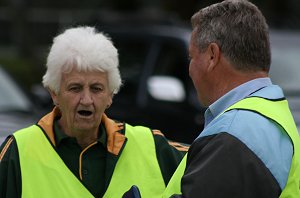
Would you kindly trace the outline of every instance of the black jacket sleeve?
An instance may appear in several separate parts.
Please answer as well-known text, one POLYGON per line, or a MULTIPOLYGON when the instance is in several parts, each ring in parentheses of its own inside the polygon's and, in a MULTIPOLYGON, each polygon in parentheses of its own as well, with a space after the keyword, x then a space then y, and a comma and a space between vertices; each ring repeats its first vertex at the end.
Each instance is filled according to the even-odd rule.
POLYGON ((219 133, 219 134, 197 139, 192 145, 188 153, 187 164, 185 172, 181 182, 182 195, 173 197, 200 198, 254 198, 265 198, 280 197, 281 189, 276 180, 260 159, 245 145, 235 137, 227 133, 219 133))
POLYGON ((3 198, 20 198, 21 196, 21 175, 19 161, 17 146, 15 141, 13 137, 8 137, 1 146, 0 149, 1 156, 0 159, 0 197, 3 198))

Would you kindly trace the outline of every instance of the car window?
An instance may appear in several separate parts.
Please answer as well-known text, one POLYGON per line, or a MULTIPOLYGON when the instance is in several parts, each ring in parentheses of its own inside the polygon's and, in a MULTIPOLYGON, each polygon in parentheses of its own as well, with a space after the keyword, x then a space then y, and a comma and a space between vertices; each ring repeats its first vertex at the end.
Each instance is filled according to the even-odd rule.
POLYGON ((128 95, 136 94, 137 90, 139 84, 140 76, 142 72, 147 53, 149 47, 148 46, 145 42, 141 42, 137 40, 126 39, 122 38, 115 37, 114 39, 114 43, 119 53, 119 57, 120 63, 119 61, 121 75, 124 85, 125 86, 121 88, 121 90, 120 94, 128 95))
MULTIPOLYGON (((163 82, 162 87, 169 88, 169 90, 161 90, 163 91, 167 91, 171 98, 172 97, 180 95, 179 99, 172 100, 172 99, 168 100, 171 101, 183 102, 186 100, 187 92, 187 84, 189 80, 188 69, 188 64, 187 51, 185 47, 179 42, 169 41, 171 42, 164 42, 160 43, 160 52, 158 55, 157 60, 153 69, 153 72, 151 76, 156 76, 165 78, 163 82), (165 84, 167 83, 173 83, 172 86, 165 84), (180 93, 172 93, 172 91, 176 92, 180 93)), ((159 89, 159 86, 156 87, 159 89)))
POLYGON ((156 66, 154 70, 153 75, 159 75, 176 77, 177 78, 183 82, 186 80, 188 69, 188 64, 187 51, 182 50, 186 48, 181 47, 180 43, 174 44, 176 43, 169 42, 171 43, 164 42, 161 46, 161 52, 159 55, 156 66))
POLYGON ((292 47, 294 46, 284 47, 286 46, 277 47, 273 46, 275 47, 272 50, 272 61, 270 74, 274 83, 280 85, 286 92, 298 90, 300 89, 299 85, 300 83, 300 64, 299 59, 300 51, 300 47, 292 47))
POLYGON ((4 70, 0 68, 0 112, 13 111, 29 111, 31 106, 29 101, 26 96, 22 91, 12 80, 5 72, 4 74, 4 70))
POLYGON ((270 71, 270 75, 273 83, 281 86, 286 94, 290 95, 295 93, 300 90, 299 83, 300 85, 300 64, 299 60, 300 50, 300 32, 290 31, 271 31, 270 33, 271 55, 272 59, 270 71))

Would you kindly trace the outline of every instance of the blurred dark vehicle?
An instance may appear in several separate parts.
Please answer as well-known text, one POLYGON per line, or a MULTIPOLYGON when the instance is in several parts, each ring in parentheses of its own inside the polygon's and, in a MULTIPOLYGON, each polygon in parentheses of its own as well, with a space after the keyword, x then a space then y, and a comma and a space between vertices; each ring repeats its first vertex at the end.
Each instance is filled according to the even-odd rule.
POLYGON ((19 129, 30 125, 35 123, 38 119, 42 112, 43 111, 39 112, 35 104, 34 106, 32 100, 8 74, 0 65, 0 126, 0 145, 4 141, 6 137, 14 132, 19 129))
MULTIPOLYGON (((196 92, 188 73, 188 46, 191 32, 191 28, 174 26, 125 26, 99 26, 98 29, 108 34, 112 39, 119 52, 121 76, 124 84, 119 93, 114 97, 112 106, 107 111, 108 116, 114 119, 127 122, 133 125, 144 125, 156 129, 160 129, 168 139, 186 143, 191 143, 199 134, 203 128, 205 109, 199 104, 196 92)), ((300 62, 298 56, 300 56, 300 33, 287 31, 279 31, 271 30, 270 35, 272 54, 272 62, 270 74, 273 83, 282 86, 289 103, 299 131, 300 121, 300 62)), ((7 75, 0 67, 0 143, 9 134, 18 129, 36 122, 42 113, 36 111, 36 104, 42 104, 43 108, 48 103, 47 110, 51 110, 52 106, 51 99, 45 90, 39 86, 35 87, 34 93, 38 102, 29 99, 7 75)))
POLYGON ((196 93, 188 73, 188 67, 189 63, 188 54, 188 46, 191 30, 187 28, 174 26, 140 26, 136 27, 126 26, 120 26, 116 28, 110 28, 96 27, 101 31, 107 33, 112 39, 119 52, 121 74, 124 84, 119 93, 114 97, 112 106, 108 109, 107 113, 110 117, 121 121, 125 121, 133 125, 144 125, 154 129, 160 129, 168 139, 186 143, 191 143, 203 128, 203 116, 204 110, 199 104, 196 93))
MULTIPOLYGON (((120 93, 115 96, 113 104, 107 113, 113 118, 126 121, 132 124, 140 124, 155 128, 162 130, 168 139, 175 140, 180 142, 191 143, 199 134, 203 128, 204 119, 203 117, 205 109, 199 104, 196 93, 188 73, 188 45, 190 37, 191 29, 182 27, 159 26, 133 27, 128 27, 108 28, 97 27, 100 31, 102 30, 110 35, 119 51, 121 74, 124 80, 124 85, 121 89, 120 93)), ((289 102, 295 120, 299 130, 300 122, 300 62, 298 57, 300 56, 300 33, 289 31, 281 31, 271 30, 270 34, 270 38, 272 54, 272 62, 270 75, 273 83, 280 85, 283 89, 289 102)))
POLYGON ((273 30, 270 35, 271 48, 272 52, 272 61, 270 73, 271 78, 274 84, 278 84, 283 88, 285 95, 289 102, 290 107, 292 111, 294 118, 298 128, 298 132, 300 132, 300 31, 297 32, 293 31, 278 31, 273 30))

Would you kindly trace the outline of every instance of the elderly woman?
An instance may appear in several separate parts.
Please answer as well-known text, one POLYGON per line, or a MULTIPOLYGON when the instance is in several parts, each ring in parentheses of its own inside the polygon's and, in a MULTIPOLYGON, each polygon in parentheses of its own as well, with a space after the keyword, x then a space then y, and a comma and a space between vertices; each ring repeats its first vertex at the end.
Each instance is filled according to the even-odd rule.
POLYGON ((90 27, 79 27, 69 29, 56 37, 50 51, 47 61, 47 70, 43 78, 43 84, 49 91, 55 106, 52 112, 43 117, 37 124, 16 132, 3 143, 0 149, 0 198, 41 197, 78 197, 82 198, 95 197, 119 197, 134 184, 139 186, 142 197, 160 197, 171 176, 185 153, 186 148, 182 146, 176 148, 170 145, 159 131, 140 126, 134 127, 128 124, 117 122, 108 118, 104 112, 112 103, 113 95, 117 93, 121 85, 121 80, 118 67, 118 53, 109 38, 90 27))

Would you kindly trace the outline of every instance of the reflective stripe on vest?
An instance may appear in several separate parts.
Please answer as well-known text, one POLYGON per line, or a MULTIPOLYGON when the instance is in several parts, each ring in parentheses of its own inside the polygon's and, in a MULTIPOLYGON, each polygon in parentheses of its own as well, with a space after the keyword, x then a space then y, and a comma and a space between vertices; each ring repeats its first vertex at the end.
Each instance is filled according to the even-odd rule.
MULTIPOLYGON (((226 112, 233 109, 237 109, 253 111, 262 115, 278 123, 287 133, 291 139, 294 149, 294 153, 290 170, 287 183, 280 196, 282 198, 296 198, 300 197, 300 139, 295 125, 294 120, 289 109, 288 104, 286 100, 276 101, 268 100, 263 98, 255 97, 249 97, 238 102, 233 105, 224 111, 226 112)), ((186 160, 187 159, 183 158, 184 163, 180 163, 178 168, 180 171, 176 171, 170 181, 164 193, 163 197, 169 197, 173 194, 181 194, 180 184, 181 180, 186 164, 186 160)))
MULTIPOLYGON (((22 198, 35 198, 39 197, 48 198, 58 197, 63 198, 88 198, 93 196, 67 167, 64 163, 39 127, 35 125, 19 131, 14 134, 17 144, 19 153, 22 183, 22 198)), ((127 142, 117 163, 110 183, 104 197, 115 198, 122 197, 123 193, 129 189, 133 185, 138 185, 142 194, 143 198, 152 197, 160 197, 165 188, 164 181, 157 161, 154 141, 153 136, 148 128, 142 127, 132 127, 126 124, 126 132, 127 142)))

